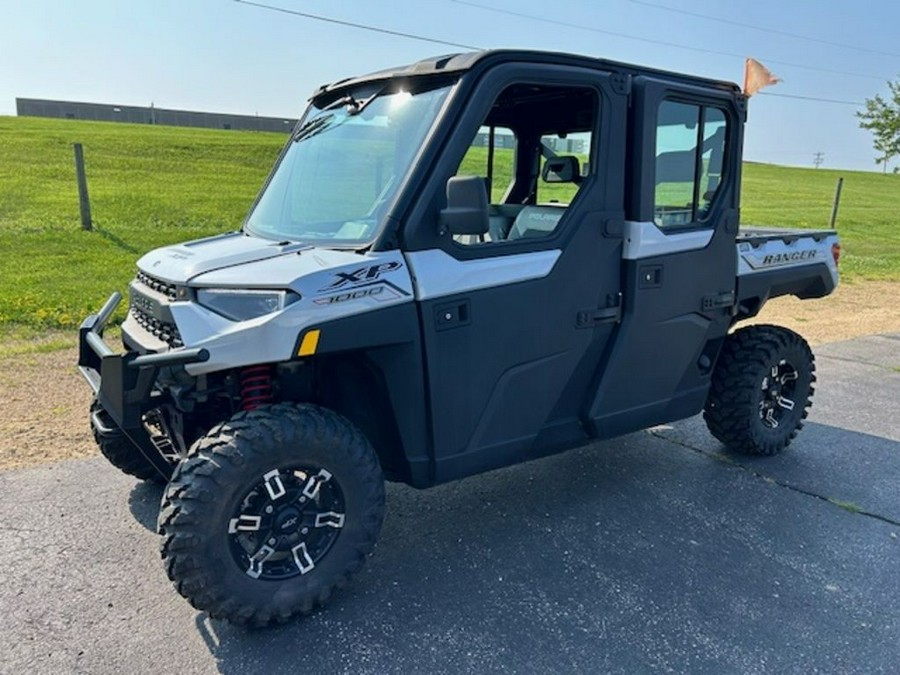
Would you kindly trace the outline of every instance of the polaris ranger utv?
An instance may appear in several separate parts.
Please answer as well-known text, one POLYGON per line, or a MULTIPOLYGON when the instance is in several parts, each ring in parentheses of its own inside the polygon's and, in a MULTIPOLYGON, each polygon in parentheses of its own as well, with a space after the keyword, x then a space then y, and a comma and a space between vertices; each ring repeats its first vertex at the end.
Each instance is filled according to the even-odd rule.
POLYGON ((81 326, 79 366, 96 394, 90 417, 96 442, 113 465, 140 478, 168 480, 159 517, 164 565, 176 587, 195 607, 237 623, 263 625, 308 612, 346 582, 372 550, 382 522, 385 478, 422 488, 700 413, 715 437, 736 451, 768 455, 784 450, 801 428, 813 393, 814 359, 804 339, 785 328, 764 325, 732 330, 773 296, 822 297, 836 287, 839 246, 835 231, 738 230, 742 140, 747 101, 734 84, 572 55, 509 50, 446 56, 325 86, 315 92, 240 231, 154 250, 139 260, 122 331, 125 353, 110 350, 101 335, 120 298, 117 293, 81 326))

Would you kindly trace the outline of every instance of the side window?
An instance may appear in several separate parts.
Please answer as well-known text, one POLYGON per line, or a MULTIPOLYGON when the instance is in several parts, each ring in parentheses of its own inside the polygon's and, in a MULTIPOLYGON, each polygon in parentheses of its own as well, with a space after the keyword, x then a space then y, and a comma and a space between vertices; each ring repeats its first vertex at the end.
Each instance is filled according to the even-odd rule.
POLYGON ((590 162, 598 113, 599 98, 594 90, 586 87, 522 84, 511 85, 501 92, 472 141, 457 170, 457 175, 484 177, 489 200, 489 230, 482 234, 454 236, 456 242, 467 246, 548 237, 556 230, 569 205, 573 202, 591 168, 590 162))
POLYGON ((724 162, 727 120, 724 111, 718 108, 670 101, 664 101, 659 107, 656 144, 654 222, 661 228, 680 228, 705 218, 718 190, 721 181, 724 162))
POLYGON ((490 186, 489 202, 493 204, 502 202, 506 193, 512 184, 516 145, 516 135, 508 128, 482 126, 476 135, 457 171, 457 175, 483 175, 490 186))
POLYGON ((564 135, 556 134, 541 136, 542 163, 541 178, 538 182, 537 191, 537 203, 565 204, 570 204, 579 188, 581 181, 587 176, 590 169, 590 156, 592 132, 588 131, 564 135), (561 156, 566 157, 575 157, 578 161, 577 166, 578 174, 570 181, 553 182, 550 171, 547 167, 547 163, 561 156))

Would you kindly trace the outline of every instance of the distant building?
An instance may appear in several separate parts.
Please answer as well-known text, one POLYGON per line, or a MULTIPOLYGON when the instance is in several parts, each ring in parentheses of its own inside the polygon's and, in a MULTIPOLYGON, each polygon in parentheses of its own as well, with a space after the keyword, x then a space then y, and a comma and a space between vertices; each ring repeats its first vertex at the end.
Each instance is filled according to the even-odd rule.
POLYGON ((587 141, 581 138, 559 138, 549 137, 543 139, 543 143, 548 146, 551 150, 561 153, 587 154, 588 150, 588 145, 587 141))
POLYGON ((152 106, 147 107, 21 98, 16 98, 17 116, 26 116, 149 124, 190 127, 279 132, 290 132, 297 119, 189 111, 159 108, 152 106))
MULTIPOLYGON (((495 133, 494 142, 495 148, 516 148, 516 141, 515 137, 511 132, 499 131, 495 133)), ((476 136, 472 146, 488 147, 490 137, 488 132, 479 131, 476 136)))
MULTIPOLYGON (((588 142, 583 138, 555 138, 551 136, 547 136, 542 139, 544 144, 555 152, 582 154, 586 154, 588 150, 588 142)), ((508 131, 502 131, 498 130, 495 134, 495 148, 516 148, 516 139, 514 135, 508 131)), ((475 139, 472 144, 473 146, 488 147, 490 137, 488 132, 480 131, 476 135, 475 139)))

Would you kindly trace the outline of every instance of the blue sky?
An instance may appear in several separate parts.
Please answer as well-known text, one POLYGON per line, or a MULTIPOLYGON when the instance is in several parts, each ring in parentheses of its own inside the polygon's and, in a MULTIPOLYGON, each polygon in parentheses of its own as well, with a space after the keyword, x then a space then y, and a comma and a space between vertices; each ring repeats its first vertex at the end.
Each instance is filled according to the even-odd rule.
MULTIPOLYGON (((281 14, 227 0, 79 0, 0 0, 0 115, 15 114, 15 97, 54 98, 189 109, 279 116, 299 114, 313 88, 328 81, 459 50, 281 14)), ((629 0, 476 0, 470 2, 584 27, 571 27, 502 14, 448 0, 260 0, 265 3, 329 17, 481 47, 517 47, 574 52, 741 82, 744 55, 758 58, 785 81, 766 92, 856 102, 887 91, 886 80, 900 77, 900 48, 896 32, 900 22, 900 1, 868 0, 849 2, 830 0, 645 0, 654 4, 848 45, 844 47, 726 24, 629 0)), ((824 152, 824 167, 875 170, 870 134, 858 128, 854 106, 761 95, 751 100, 745 157, 755 161, 811 166, 814 152, 824 152)))

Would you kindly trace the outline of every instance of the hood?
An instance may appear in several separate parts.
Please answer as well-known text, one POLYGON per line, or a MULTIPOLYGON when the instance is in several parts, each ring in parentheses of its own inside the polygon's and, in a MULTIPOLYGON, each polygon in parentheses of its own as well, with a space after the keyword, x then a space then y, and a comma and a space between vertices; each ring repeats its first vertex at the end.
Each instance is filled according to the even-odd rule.
POLYGON ((137 263, 140 270, 157 278, 177 284, 184 283, 201 274, 212 271, 292 254, 312 248, 309 244, 278 242, 235 232, 156 249, 143 256, 137 263))

